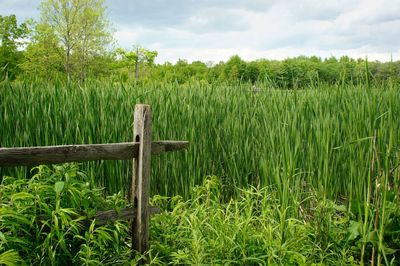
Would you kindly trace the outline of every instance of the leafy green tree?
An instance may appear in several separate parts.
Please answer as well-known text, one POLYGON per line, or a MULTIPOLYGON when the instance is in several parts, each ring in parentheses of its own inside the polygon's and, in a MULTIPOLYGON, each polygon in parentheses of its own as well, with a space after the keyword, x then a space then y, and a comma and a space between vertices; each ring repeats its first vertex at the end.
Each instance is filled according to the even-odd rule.
POLYGON ((259 69, 257 66, 256 62, 252 61, 254 62, 251 62, 247 63, 243 74, 244 75, 243 77, 245 81, 248 81, 254 84, 258 79, 259 77, 259 69))
POLYGON ((45 79, 51 79, 60 75, 63 71, 63 51, 53 30, 48 24, 37 24, 31 40, 26 49, 25 60, 21 66, 26 75, 39 77, 45 79))
POLYGON ((25 22, 18 25, 17 20, 15 15, 5 16, 0 16, 0 80, 7 78, 11 79, 15 79, 16 75, 21 71, 19 65, 23 59, 23 52, 17 49, 24 44, 23 40, 27 35, 29 31, 29 22, 25 22))
POLYGON ((60 43, 63 50, 64 60, 64 67, 68 80, 74 75, 84 80, 88 73, 92 59, 104 53, 108 44, 112 42, 112 36, 109 23, 105 16, 106 7, 105 6, 105 0, 44 0, 41 5, 41 17, 42 23, 47 24, 52 28, 60 43))
POLYGON ((244 74, 246 66, 244 61, 237 55, 234 55, 226 62, 224 72, 226 77, 231 81, 236 81, 241 80, 244 74))
POLYGON ((325 59, 321 64, 319 68, 319 74, 320 80, 326 83, 333 85, 338 84, 340 77, 341 69, 340 71, 340 66, 337 59, 336 58, 332 56, 332 57, 325 59))
POLYGON ((131 51, 119 48, 115 51, 119 58, 119 62, 121 67, 134 68, 135 78, 137 81, 139 78, 139 69, 141 68, 150 67, 154 66, 154 62, 156 57, 157 57, 158 53, 157 51, 152 51, 139 46, 137 46, 131 51))

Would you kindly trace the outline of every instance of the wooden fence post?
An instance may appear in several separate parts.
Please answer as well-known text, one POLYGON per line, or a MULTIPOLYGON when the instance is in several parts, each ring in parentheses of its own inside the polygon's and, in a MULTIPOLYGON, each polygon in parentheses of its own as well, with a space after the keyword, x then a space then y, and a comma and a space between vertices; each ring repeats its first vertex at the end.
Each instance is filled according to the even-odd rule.
POLYGON ((135 106, 134 121, 134 126, 133 130, 134 134, 134 142, 138 142, 140 143, 138 156, 133 161, 133 172, 131 190, 131 200, 134 206, 137 206, 136 216, 132 219, 132 249, 142 253, 142 254, 148 250, 149 246, 148 239, 149 241, 149 205, 150 183, 151 153, 151 113, 150 106, 140 104, 135 106))

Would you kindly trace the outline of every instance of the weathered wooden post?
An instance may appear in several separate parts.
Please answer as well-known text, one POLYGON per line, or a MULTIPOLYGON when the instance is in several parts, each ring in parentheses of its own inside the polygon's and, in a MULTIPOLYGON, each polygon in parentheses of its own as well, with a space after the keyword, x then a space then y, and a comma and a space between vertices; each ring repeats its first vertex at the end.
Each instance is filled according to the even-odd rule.
POLYGON ((150 105, 135 105, 134 122, 134 126, 133 130, 134 136, 134 142, 140 142, 138 156, 133 159, 133 170, 131 190, 131 200, 134 206, 136 206, 136 213, 132 220, 132 248, 142 254, 148 250, 149 246, 149 205, 150 183, 151 153, 151 147, 152 143, 151 136, 151 114, 150 105))

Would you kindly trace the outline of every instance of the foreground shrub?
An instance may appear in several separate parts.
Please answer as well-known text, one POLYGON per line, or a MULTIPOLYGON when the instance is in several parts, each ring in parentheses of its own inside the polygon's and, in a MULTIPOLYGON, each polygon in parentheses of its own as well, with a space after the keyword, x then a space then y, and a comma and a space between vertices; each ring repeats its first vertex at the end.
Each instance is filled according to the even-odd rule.
MULTIPOLYGON (((282 209, 275 192, 269 188, 243 190, 239 199, 221 203, 219 195, 220 191, 218 179, 212 177, 205 180, 203 186, 198 187, 194 190, 191 200, 185 201, 179 196, 170 198, 157 196, 153 198, 153 202, 161 206, 165 210, 172 210, 156 216, 152 220, 152 251, 157 253, 157 259, 177 264, 194 265, 198 264, 231 265, 307 265, 313 264, 336 265, 357 263, 355 257, 356 253, 347 242, 350 233, 347 229, 349 221, 344 212, 337 211, 331 202, 332 208, 317 217, 309 217, 310 213, 304 216, 304 220, 294 219, 288 215, 290 207, 282 209), (330 223, 330 228, 324 227, 316 228, 317 219, 330 223)), ((316 209, 327 208, 320 204, 316 209)), ((311 197, 307 200, 316 200, 311 197)))
POLYGON ((109 264, 119 262, 129 249, 127 245, 123 240, 128 230, 127 225, 119 222, 104 226, 96 226, 96 220, 87 226, 84 221, 98 210, 118 208, 123 207, 125 203, 122 196, 118 194, 111 197, 105 198, 101 190, 92 187, 86 175, 78 170, 77 165, 67 164, 62 166, 55 166, 51 168, 44 166, 39 166, 32 171, 36 172, 31 179, 17 179, 10 177, 3 177, 0 189, 0 262, 9 265, 17 264, 66 265, 78 265, 109 264))
POLYGON ((179 196, 170 197, 156 196, 152 197, 152 204, 159 206, 162 211, 151 219, 151 246, 147 255, 131 254, 130 247, 129 222, 121 221, 99 227, 95 221, 88 223, 84 221, 98 211, 106 209, 120 209, 127 206, 127 202, 121 194, 105 197, 103 191, 92 186, 85 174, 79 171, 76 165, 68 164, 62 166, 47 167, 41 166, 34 169, 35 175, 30 179, 3 178, 0 189, 0 264, 13 265, 134 265, 142 258, 151 265, 360 265, 362 246, 366 243, 366 259, 371 258, 371 250, 376 249, 381 256, 381 261, 388 265, 396 265, 399 249, 400 230, 398 224, 400 214, 397 208, 389 208, 391 203, 387 203, 385 218, 387 230, 378 244, 373 226, 363 233, 362 220, 358 214, 344 206, 323 198, 318 198, 312 190, 299 196, 298 204, 285 205, 276 188, 269 187, 240 190, 240 197, 222 202, 220 180, 215 177, 207 177, 201 185, 193 189, 189 201, 179 196))

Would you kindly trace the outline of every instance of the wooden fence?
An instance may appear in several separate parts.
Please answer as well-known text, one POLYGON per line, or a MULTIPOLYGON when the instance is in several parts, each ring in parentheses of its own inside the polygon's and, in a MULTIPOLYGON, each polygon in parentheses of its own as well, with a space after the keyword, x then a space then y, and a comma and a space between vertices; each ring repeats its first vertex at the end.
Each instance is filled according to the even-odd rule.
POLYGON ((132 219, 132 249, 142 253, 148 250, 149 246, 149 216, 157 211, 157 209, 149 206, 151 155, 161 154, 161 153, 185 149, 189 146, 187 141, 152 141, 151 130, 151 110, 149 105, 140 104, 135 106, 133 131, 134 135, 133 142, 123 143, 77 145, 50 146, 19 148, 0 148, 0 167, 5 166, 30 166, 42 164, 50 164, 70 162, 78 162, 100 160, 120 160, 133 159, 133 172, 129 198, 133 207, 124 209, 118 212, 111 210, 97 213, 93 218, 100 224, 102 224, 119 219, 132 219))

